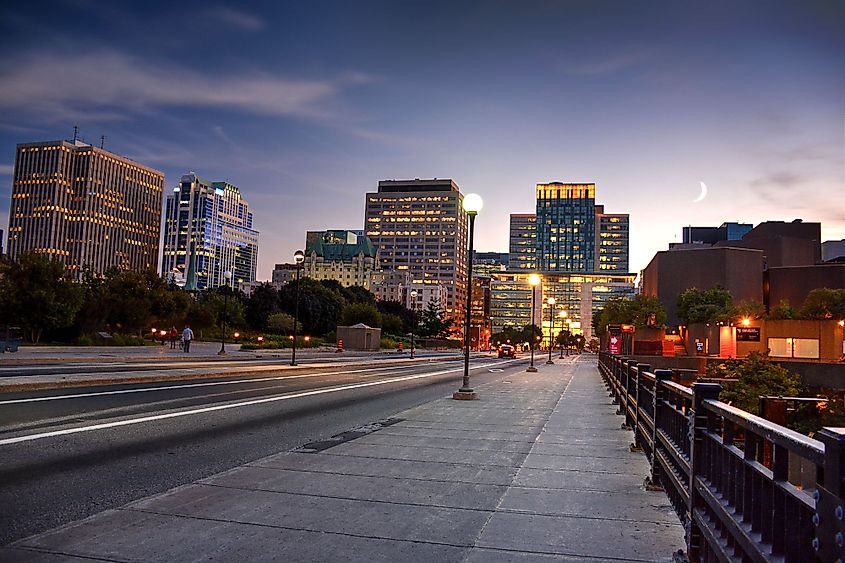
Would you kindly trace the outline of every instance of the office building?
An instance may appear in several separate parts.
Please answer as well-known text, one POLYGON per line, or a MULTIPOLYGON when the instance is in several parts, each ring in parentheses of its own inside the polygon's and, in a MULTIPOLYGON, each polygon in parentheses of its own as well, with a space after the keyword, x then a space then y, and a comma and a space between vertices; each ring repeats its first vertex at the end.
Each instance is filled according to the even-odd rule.
POLYGON ((210 182, 192 172, 181 177, 180 184, 166 199, 162 269, 164 275, 171 273, 184 280, 185 288, 200 290, 218 287, 231 283, 234 288, 242 283, 255 281, 258 255, 259 233, 253 227, 253 215, 248 204, 241 196, 239 188, 227 182, 210 182), (232 272, 232 282, 225 281, 224 272, 232 272))
POLYGON ((411 282, 410 272, 406 270, 399 270, 387 271, 380 269, 371 273, 370 278, 370 285, 369 289, 374 295, 376 300, 387 301, 395 301, 401 303, 410 308, 410 298, 409 294, 410 290, 411 282))
POLYGON ((377 250, 367 236, 360 236, 351 231, 343 230, 328 230, 326 231, 309 231, 306 235, 305 256, 302 275, 318 280, 336 280, 343 286, 359 286, 370 290, 371 274, 378 269, 377 250))
POLYGON ((726 222, 718 227, 694 227, 690 226, 682 228, 682 244, 706 244, 711 245, 721 241, 734 241, 739 240, 752 229, 752 224, 732 222, 726 222))
POLYGON ((595 214, 596 220, 596 247, 595 254, 598 258, 597 265, 597 271, 602 272, 625 274, 629 273, 629 214, 614 214, 604 213, 604 205, 597 205, 595 214))
POLYGON ((463 197, 456 183, 450 179, 417 180, 388 180, 378 182, 378 192, 366 193, 365 234, 379 250, 380 266, 386 271, 408 271, 413 285, 440 285, 446 289, 445 312, 460 324, 466 301, 467 257, 467 238, 468 218, 462 207, 463 197))
POLYGON ((535 189, 536 203, 537 268, 542 271, 569 272, 594 272, 596 268, 596 230, 595 183, 567 183, 553 182, 546 184, 537 184, 535 189))
POLYGON ((139 271, 156 268, 159 253, 161 208, 164 180, 163 173, 106 150, 77 141, 53 141, 19 144, 17 148, 9 215, 8 252, 10 258, 15 259, 25 252, 35 252, 61 261, 75 278, 80 279, 85 268, 98 275, 113 267, 139 271))
POLYGON ((489 276, 494 273, 507 270, 509 262, 509 254, 500 252, 474 252, 473 265, 473 275, 489 276))
POLYGON ((509 243, 509 255, 508 270, 535 270, 537 266, 536 258, 537 248, 536 214, 510 214, 509 243))

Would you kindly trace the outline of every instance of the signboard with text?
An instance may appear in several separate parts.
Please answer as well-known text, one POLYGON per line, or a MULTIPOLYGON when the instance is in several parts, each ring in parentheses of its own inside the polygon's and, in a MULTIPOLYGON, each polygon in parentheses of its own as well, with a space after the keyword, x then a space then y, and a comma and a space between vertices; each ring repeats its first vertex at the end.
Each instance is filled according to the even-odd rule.
POLYGON ((757 342, 761 342, 761 331, 760 327, 736 327, 736 341, 757 342))
POLYGON ((609 338, 609 350, 610 354, 617 355, 621 353, 621 337, 617 335, 611 335, 609 338))

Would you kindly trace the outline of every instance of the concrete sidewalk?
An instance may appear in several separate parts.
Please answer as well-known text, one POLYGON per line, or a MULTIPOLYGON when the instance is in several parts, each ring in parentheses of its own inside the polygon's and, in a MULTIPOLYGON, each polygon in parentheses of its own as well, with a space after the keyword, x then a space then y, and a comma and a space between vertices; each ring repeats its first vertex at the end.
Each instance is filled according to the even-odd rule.
POLYGON ((593 360, 541 365, 537 374, 518 372, 504 382, 477 387, 478 401, 438 400, 401 413, 381 429, 325 449, 326 444, 273 456, 17 543, 0 552, 1 560, 32 561, 93 559, 111 561, 277 560, 282 561, 594 561, 598 560, 667 561, 684 545, 682 528, 663 493, 645 491, 642 483, 649 470, 644 455, 630 452, 631 433, 620 429, 621 418, 615 415, 593 360))

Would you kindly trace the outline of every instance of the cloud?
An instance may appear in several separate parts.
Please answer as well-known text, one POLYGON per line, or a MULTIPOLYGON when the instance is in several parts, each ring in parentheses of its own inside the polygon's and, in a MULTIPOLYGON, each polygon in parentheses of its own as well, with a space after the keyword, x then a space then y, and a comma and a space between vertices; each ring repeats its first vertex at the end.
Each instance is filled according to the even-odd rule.
POLYGON ((264 29, 266 24, 263 20, 256 16, 233 8, 221 6, 209 9, 204 12, 205 17, 216 22, 246 31, 258 31, 264 29))
POLYGON ((774 187, 782 189, 790 189, 802 184, 809 179, 805 176, 799 175, 789 171, 777 171, 755 179, 750 182, 751 186, 757 188, 762 187, 769 188, 774 187))
POLYGON ((601 57, 585 57, 585 59, 576 63, 565 62, 563 65, 563 73, 578 76, 587 76, 611 74, 620 71, 639 66, 648 61, 654 53, 649 49, 638 48, 624 52, 614 53, 601 57))
POLYGON ((153 64, 117 52, 98 52, 72 57, 44 53, 14 58, 14 64, 8 62, 0 67, 0 110, 36 113, 59 120, 83 118, 89 121, 96 119, 103 121, 125 118, 128 113, 149 113, 158 108, 171 107, 211 107, 262 115, 303 117, 319 119, 330 116, 325 106, 344 86, 361 84, 365 79, 363 75, 341 76, 332 80, 313 80, 297 79, 259 72, 242 72, 228 75, 219 71, 207 72, 166 64, 153 64))

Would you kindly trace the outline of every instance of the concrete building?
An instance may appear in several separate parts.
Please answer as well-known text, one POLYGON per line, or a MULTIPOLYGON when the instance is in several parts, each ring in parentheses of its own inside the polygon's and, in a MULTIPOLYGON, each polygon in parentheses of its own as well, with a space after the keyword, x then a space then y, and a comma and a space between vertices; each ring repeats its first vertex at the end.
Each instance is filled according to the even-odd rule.
POLYGON ((702 246, 698 248, 663 251, 657 253, 642 273, 642 291, 644 295, 657 297, 667 312, 667 326, 672 327, 680 326, 681 322, 677 315, 677 298, 685 289, 692 288, 706 290, 718 285, 730 291, 736 303, 745 300, 752 300, 763 304, 763 268, 764 254, 762 250, 741 248, 710 246, 702 246))
POLYGON ((407 297, 406 307, 419 312, 428 308, 430 302, 434 302, 438 304, 440 311, 446 313, 446 302, 448 298, 448 291, 445 285, 435 284, 412 284, 408 286, 406 295, 407 297), (416 296, 411 295, 416 290, 416 296))
POLYGON ((508 270, 527 270, 532 271, 537 268, 536 256, 537 248, 537 237, 536 214, 510 214, 508 270))
POLYGON ((627 274, 629 270, 629 214, 616 214, 604 213, 604 205, 597 205, 595 210, 596 230, 596 243, 595 256, 597 256, 597 271, 602 272, 627 274))
POLYGON ((294 263, 284 263, 282 264, 275 264, 274 268, 271 274, 271 282, 274 286, 279 287, 291 281, 295 281, 297 265, 294 263))
POLYGON ((27 252, 35 252, 61 261, 78 280, 86 267, 98 275, 113 267, 139 271, 156 268, 160 245, 161 206, 164 182, 163 173, 111 152, 79 141, 47 141, 17 145, 9 218, 8 253, 12 260, 27 252))
POLYGON ((328 230, 326 231, 309 231, 306 235, 305 256, 302 275, 318 280, 335 280, 344 286, 360 286, 369 290, 371 285, 371 274, 378 269, 378 261, 377 250, 369 238, 344 230, 328 230))
POLYGON ((259 232, 253 228, 253 215, 237 187, 227 182, 210 182, 192 172, 182 176, 179 186, 166 198, 162 274, 173 272, 185 280, 185 288, 201 290, 225 285, 224 272, 232 272, 232 283, 235 288, 241 283, 255 281, 256 275, 259 240, 259 232))
POLYGON ((407 307, 410 307, 409 298, 409 294, 411 283, 411 278, 410 273, 406 270, 386 271, 380 269, 371 273, 369 290, 374 294, 376 300, 385 301, 395 301, 403 304, 407 307))
POLYGON ((537 184, 535 189, 536 203, 536 267, 542 271, 583 272, 594 272, 596 268, 596 224, 595 183, 570 183, 552 182, 547 184, 537 184))
POLYGON ((713 246, 726 246, 755 249, 763 251, 764 255, 764 267, 804 266, 816 264, 821 262, 821 223, 796 220, 788 223, 781 221, 769 221, 759 224, 747 233, 738 241, 724 241, 718 242, 713 246))
POLYGON ((378 182, 378 192, 366 193, 365 220, 365 233, 378 248, 381 267, 386 271, 409 271, 413 285, 444 286, 448 295, 444 304, 447 313, 460 325, 466 301, 468 217, 462 208, 463 197, 456 183, 450 179, 416 180, 387 180, 378 182))
POLYGON ((765 271, 764 302, 769 309, 777 307, 781 301, 787 301, 794 309, 800 309, 806 298, 813 289, 820 288, 841 289, 845 288, 845 263, 829 263, 808 266, 772 267, 765 271))

